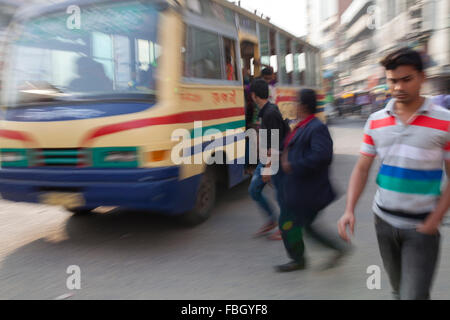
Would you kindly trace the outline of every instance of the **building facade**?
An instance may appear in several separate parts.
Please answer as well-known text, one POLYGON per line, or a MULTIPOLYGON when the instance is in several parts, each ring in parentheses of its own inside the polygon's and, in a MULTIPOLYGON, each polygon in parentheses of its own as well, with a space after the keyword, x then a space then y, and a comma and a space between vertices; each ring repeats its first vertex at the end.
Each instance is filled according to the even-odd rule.
POLYGON ((403 47, 409 47, 421 52, 426 64, 426 72, 428 79, 424 89, 424 94, 434 95, 441 94, 448 94, 450 89, 450 4, 448 0, 377 0, 377 4, 380 9, 380 25, 376 34, 376 42, 380 44, 377 51, 379 56, 386 55, 387 52, 403 47))
POLYGON ((367 89, 369 83, 377 69, 376 52, 376 43, 375 39, 376 27, 372 22, 375 3, 373 0, 354 0, 343 13, 341 19, 339 28, 340 44, 338 59, 338 72, 339 82, 337 86, 339 89, 335 91, 346 92, 367 89))
POLYGON ((339 28, 342 15, 352 2, 352 0, 307 0, 308 31, 307 40, 315 44, 320 47, 321 51, 322 76, 324 81, 324 89, 328 96, 333 96, 335 92, 335 82, 338 78, 338 63, 337 59, 341 46, 341 38, 339 32, 339 28))
POLYGON ((379 64, 380 59, 397 48, 409 47, 421 52, 426 64, 426 71, 428 79, 423 93, 429 95, 448 94, 450 89, 450 1, 446 0, 354 0, 342 15, 339 28, 342 39, 340 43, 338 61, 338 76, 339 80, 337 86, 341 92, 359 90, 367 90, 377 85, 385 83, 384 70, 379 64))

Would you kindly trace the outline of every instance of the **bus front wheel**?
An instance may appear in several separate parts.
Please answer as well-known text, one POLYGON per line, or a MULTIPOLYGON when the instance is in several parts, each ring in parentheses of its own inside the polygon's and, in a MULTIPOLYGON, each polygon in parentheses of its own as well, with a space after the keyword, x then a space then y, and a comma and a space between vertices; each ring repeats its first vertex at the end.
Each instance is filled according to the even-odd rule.
POLYGON ((191 226, 195 226, 200 224, 204 222, 211 216, 211 212, 215 204, 216 198, 216 188, 217 190, 215 172, 212 167, 208 167, 202 177, 200 183, 197 193, 194 208, 190 211, 186 213, 181 217, 181 221, 184 225, 191 226))

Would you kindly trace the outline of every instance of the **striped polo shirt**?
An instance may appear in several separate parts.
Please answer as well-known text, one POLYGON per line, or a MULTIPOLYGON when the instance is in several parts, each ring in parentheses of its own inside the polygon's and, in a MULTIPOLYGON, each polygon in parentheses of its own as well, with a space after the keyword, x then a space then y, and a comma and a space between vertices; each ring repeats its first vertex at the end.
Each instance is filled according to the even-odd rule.
POLYGON ((381 165, 377 178, 378 189, 374 200, 373 209, 378 216, 396 228, 405 229, 415 228, 421 223, 428 213, 433 211, 438 203, 442 188, 444 173, 444 161, 450 162, 450 112, 442 107, 433 104, 432 100, 427 98, 422 106, 406 125, 395 114, 395 99, 392 99, 384 109, 371 115, 366 124, 364 131, 364 139, 361 149, 361 153, 368 156, 378 156, 381 160, 381 165))

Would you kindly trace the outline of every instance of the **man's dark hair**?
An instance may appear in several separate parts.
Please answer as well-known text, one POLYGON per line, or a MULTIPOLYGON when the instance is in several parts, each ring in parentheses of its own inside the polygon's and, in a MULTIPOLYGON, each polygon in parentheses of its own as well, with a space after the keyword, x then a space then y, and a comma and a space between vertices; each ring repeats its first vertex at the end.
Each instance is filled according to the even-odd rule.
POLYGON ((251 93, 255 93, 255 95, 261 99, 268 99, 269 97, 269 87, 266 81, 265 81, 261 79, 256 79, 258 80, 255 80, 251 83, 250 90, 251 93))
POLYGON ((408 48, 402 48, 392 53, 387 56, 381 61, 381 65, 387 70, 394 70, 401 66, 410 66, 414 67, 417 71, 422 72, 424 69, 424 64, 421 56, 418 52, 408 48))
POLYGON ((311 114, 315 114, 317 109, 317 98, 316 93, 314 90, 310 89, 302 89, 299 93, 299 103, 306 107, 308 112, 311 114))
POLYGON ((275 73, 274 72, 272 67, 268 67, 263 69, 261 74, 263 75, 261 76, 271 76, 275 73))

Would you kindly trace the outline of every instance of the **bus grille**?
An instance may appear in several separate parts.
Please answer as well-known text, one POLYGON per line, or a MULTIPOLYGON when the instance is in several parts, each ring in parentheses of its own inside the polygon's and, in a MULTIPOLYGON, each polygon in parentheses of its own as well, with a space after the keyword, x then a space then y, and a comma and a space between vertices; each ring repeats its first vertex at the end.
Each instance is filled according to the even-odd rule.
POLYGON ((35 150, 34 149, 33 162, 36 166, 51 166, 66 167, 83 166, 87 165, 88 161, 88 154, 87 150, 81 149, 39 149, 35 150))

